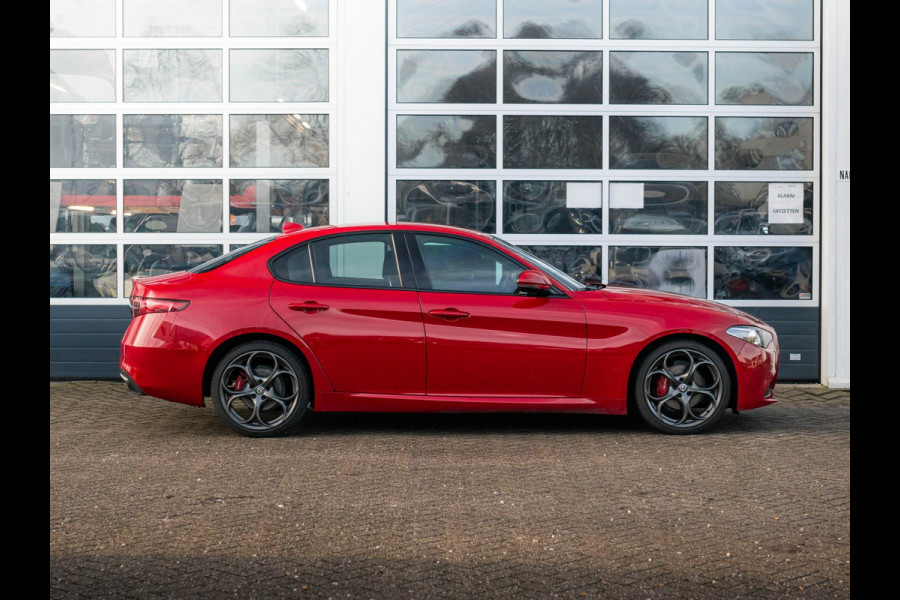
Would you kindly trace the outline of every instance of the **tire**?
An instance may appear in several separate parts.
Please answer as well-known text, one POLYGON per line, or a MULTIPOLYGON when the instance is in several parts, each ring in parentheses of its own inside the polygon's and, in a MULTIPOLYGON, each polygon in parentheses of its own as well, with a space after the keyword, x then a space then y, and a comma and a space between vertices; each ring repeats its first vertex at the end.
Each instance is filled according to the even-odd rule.
POLYGON ((634 381, 633 396, 637 410, 645 422, 655 429, 672 434, 692 434, 707 430, 717 422, 728 408, 732 386, 732 380, 726 365, 716 352, 705 344, 690 340, 676 340, 661 345, 648 354, 641 362, 634 381))
POLYGON ((217 415, 230 428, 240 434, 251 437, 272 437, 284 433, 299 421, 305 413, 310 401, 310 387, 307 372, 295 353, 284 346, 273 342, 260 341, 243 344, 228 352, 217 366, 212 376, 211 387, 212 402, 217 415))

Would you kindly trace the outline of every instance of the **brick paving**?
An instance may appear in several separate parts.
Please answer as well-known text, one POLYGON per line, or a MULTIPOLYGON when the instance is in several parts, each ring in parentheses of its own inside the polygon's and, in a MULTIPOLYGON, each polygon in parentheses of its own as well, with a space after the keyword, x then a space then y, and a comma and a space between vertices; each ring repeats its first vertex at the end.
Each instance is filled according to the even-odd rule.
POLYGON ((816 386, 778 386, 779 404, 739 415, 728 413, 711 433, 687 437, 661 435, 624 417, 569 415, 310 415, 286 437, 259 440, 240 437, 219 422, 211 408, 193 408, 128 393, 121 382, 50 383, 50 598, 668 598, 850 598, 850 393, 816 386))

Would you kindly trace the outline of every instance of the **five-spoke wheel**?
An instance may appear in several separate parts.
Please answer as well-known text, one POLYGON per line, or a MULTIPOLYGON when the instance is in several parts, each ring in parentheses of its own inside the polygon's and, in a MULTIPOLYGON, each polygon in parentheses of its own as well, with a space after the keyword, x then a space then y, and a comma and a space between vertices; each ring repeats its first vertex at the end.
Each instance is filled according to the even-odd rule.
POLYGON ((284 432, 292 426, 303 416, 310 399, 308 378, 306 371, 293 352, 278 344, 270 342, 253 342, 239 346, 231 351, 220 361, 212 377, 211 394, 216 413, 230 428, 244 435, 255 437, 273 436, 284 432))
POLYGON ((695 433, 709 428, 720 418, 727 408, 731 391, 731 378, 724 362, 712 349, 701 343, 690 340, 677 340, 658 347, 645 357, 639 368, 634 383, 634 396, 636 408, 647 423, 659 430, 671 433, 695 433))

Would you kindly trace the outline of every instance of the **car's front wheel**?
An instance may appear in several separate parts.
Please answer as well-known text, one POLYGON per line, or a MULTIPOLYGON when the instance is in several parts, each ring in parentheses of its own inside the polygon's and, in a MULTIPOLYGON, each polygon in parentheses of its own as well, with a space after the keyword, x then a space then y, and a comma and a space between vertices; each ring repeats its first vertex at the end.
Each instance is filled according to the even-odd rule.
POLYGON ((309 404, 310 394, 309 378, 305 369, 295 354, 287 348, 277 343, 260 341, 243 344, 230 351, 219 363, 212 376, 211 395, 215 411, 228 427, 241 434, 252 437, 266 437, 278 435, 285 432, 302 418, 309 404))
POLYGON ((633 391, 636 408, 642 417, 650 426, 667 433, 686 434, 704 431, 716 423, 727 409, 731 391, 732 381, 724 361, 707 345, 691 340, 678 340, 661 345, 649 353, 640 364, 635 378, 633 391))

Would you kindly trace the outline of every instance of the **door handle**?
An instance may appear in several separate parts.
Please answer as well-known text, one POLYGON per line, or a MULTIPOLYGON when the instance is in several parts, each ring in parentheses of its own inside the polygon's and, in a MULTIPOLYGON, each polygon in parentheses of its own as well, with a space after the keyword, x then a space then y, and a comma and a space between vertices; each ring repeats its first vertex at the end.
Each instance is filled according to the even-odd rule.
POLYGON ((447 320, 454 320, 468 318, 471 314, 452 308, 445 309, 435 309, 428 312, 429 315, 435 317, 447 320))
POLYGON ((314 301, 307 301, 302 303, 290 303, 287 307, 291 310, 300 311, 311 314, 315 312, 319 312, 327 310, 330 307, 314 301))

